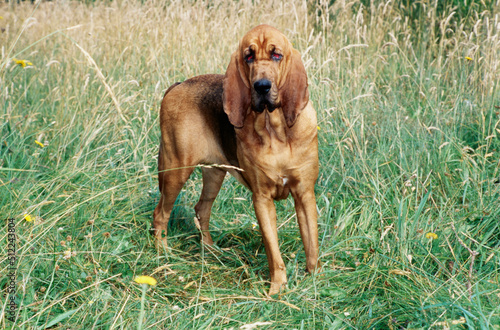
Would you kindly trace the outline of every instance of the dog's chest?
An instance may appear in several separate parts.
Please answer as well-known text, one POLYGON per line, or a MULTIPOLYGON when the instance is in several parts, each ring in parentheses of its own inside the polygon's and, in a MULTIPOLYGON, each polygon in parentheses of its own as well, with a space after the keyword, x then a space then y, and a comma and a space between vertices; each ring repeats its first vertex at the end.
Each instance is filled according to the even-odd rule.
POLYGON ((264 186, 274 199, 284 199, 289 195, 290 190, 297 181, 297 167, 301 167, 303 152, 302 148, 298 148, 293 142, 293 136, 286 126, 283 115, 276 111, 271 114, 267 112, 260 114, 252 114, 253 118, 241 130, 237 130, 236 134, 237 140, 237 150, 239 165, 243 170, 242 174, 248 182, 254 184, 253 190, 261 190, 264 186))
POLYGON ((285 144, 277 144, 272 146, 269 145, 250 148, 245 148, 245 145, 240 145, 238 152, 240 160, 240 166, 244 171, 243 176, 248 178, 248 182, 257 182, 268 187, 273 198, 277 200, 287 198, 290 192, 291 183, 297 180, 293 180, 293 167, 290 165, 295 163, 291 160, 292 153, 289 147, 285 144))

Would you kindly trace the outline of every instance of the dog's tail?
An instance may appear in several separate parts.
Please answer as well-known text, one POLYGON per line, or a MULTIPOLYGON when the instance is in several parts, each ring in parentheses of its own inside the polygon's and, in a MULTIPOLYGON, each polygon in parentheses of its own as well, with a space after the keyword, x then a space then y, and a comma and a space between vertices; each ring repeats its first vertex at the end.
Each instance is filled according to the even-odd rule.
POLYGON ((182 83, 180 82, 176 82, 170 86, 166 91, 164 95, 164 97, 175 87, 180 84, 182 83))

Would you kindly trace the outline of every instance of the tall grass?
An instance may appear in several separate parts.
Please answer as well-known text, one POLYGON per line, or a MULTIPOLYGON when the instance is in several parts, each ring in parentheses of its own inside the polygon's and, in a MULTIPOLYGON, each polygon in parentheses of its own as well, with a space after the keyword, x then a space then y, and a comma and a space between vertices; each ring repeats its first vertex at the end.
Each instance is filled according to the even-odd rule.
POLYGON ((144 328, 235 328, 256 322, 269 322, 267 328, 454 328, 500 328, 500 174, 500 91, 500 3, 473 4, 462 18, 455 7, 432 2, 326 1, 231 1, 138 1, 84 3, 63 1, 1 4, 0 118, 0 212, 5 223, 1 236, 2 274, 0 281, 3 297, 7 298, 7 218, 15 218, 17 239, 17 315, 14 323, 6 319, 7 299, 2 299, 2 327, 136 328, 141 304, 141 288, 131 280, 137 275, 152 275, 159 284, 147 291, 144 328), (158 200, 156 162, 159 137, 158 108, 165 89, 174 82, 205 73, 224 73, 231 55, 245 31, 260 23, 271 24, 284 32, 302 54, 308 74, 310 94, 319 116, 320 176, 317 185, 322 271, 317 277, 304 275, 305 260, 291 199, 277 203, 280 245, 287 267, 289 285, 281 297, 266 297, 269 279, 266 256, 248 192, 232 179, 226 180, 213 208, 211 228, 217 248, 203 248, 192 220, 201 185, 199 171, 187 183, 174 209, 167 254, 156 251, 149 231, 153 208, 158 200), (12 59, 32 61, 33 66, 22 67, 12 59), (23 215, 30 214, 35 220, 27 223, 23 215))

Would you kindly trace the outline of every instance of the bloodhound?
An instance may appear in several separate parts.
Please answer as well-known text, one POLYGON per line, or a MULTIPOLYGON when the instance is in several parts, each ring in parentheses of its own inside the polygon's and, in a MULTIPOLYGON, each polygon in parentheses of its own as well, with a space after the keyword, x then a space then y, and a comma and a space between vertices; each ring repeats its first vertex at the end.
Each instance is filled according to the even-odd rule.
POLYGON ((284 35, 274 28, 267 25, 259 25, 248 32, 239 43, 239 48, 233 53, 225 75, 201 75, 173 85, 167 90, 161 105, 160 116, 161 138, 158 161, 160 200, 154 212, 153 230, 158 242, 166 245, 166 235, 169 218, 176 198, 197 164, 218 165, 202 167, 203 185, 200 199, 195 208, 196 215, 202 234, 202 242, 209 245, 213 244, 209 229, 209 221, 212 205, 220 189, 226 173, 230 173, 240 182, 251 190, 253 204, 265 246, 271 277, 270 295, 278 293, 286 281, 286 269, 279 250, 276 213, 274 201, 286 198, 291 193, 294 199, 297 218, 306 255, 307 271, 313 273, 318 266, 318 240, 316 203, 314 188, 318 175, 318 153, 316 113, 309 99, 307 76, 301 57, 284 35))

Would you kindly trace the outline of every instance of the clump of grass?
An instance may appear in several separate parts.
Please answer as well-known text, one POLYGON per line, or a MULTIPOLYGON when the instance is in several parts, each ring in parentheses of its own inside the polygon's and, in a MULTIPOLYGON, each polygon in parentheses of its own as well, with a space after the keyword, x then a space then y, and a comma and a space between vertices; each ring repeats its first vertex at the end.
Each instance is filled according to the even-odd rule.
MULTIPOLYGON (((178 1, 173 3, 124 1, 120 2, 50 2, 3 5, 1 17, 0 102, 0 214, 15 218, 17 239, 17 315, 14 323, 2 318, 2 326, 23 327, 71 326, 136 328, 141 309, 141 294, 132 281, 139 274, 151 274, 159 283, 147 292, 143 327, 184 328, 234 328, 259 321, 276 328, 417 328, 463 326, 493 328, 500 324, 499 253, 499 93, 497 80, 500 75, 498 0, 456 15, 454 6, 399 7, 400 2, 234 2, 178 1), (159 137, 158 108, 165 89, 172 83, 203 73, 223 73, 243 33, 259 23, 268 23, 283 31, 301 52, 308 72, 311 98, 318 112, 321 173, 317 186, 323 274, 313 277, 304 275, 304 256, 291 199, 277 204, 281 250, 287 265, 289 284, 285 294, 275 299, 265 296, 269 280, 266 256, 250 201, 250 193, 232 179, 226 180, 213 208, 212 233, 218 247, 204 250, 192 221, 200 189, 200 175, 197 171, 179 196, 169 234, 169 253, 158 253, 148 232, 153 209, 158 200, 156 159, 159 137)), ((8 238, 6 229, 0 237, 5 253, 8 238)), ((7 278, 1 277, 2 295, 7 295, 7 278)))

